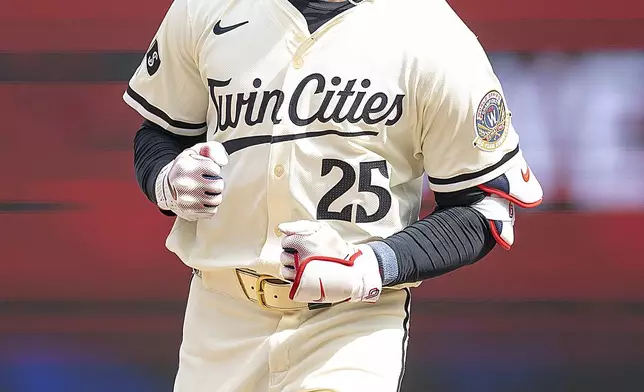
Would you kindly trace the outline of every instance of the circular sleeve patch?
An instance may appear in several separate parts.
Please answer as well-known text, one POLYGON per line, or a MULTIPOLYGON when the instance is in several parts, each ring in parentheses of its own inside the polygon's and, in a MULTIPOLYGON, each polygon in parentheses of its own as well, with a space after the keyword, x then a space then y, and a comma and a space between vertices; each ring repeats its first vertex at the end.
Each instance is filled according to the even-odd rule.
POLYGON ((492 90, 483 97, 478 107, 475 120, 476 124, 474 146, 486 151, 493 151, 503 143, 507 136, 507 132, 510 120, 510 114, 507 110, 502 96, 498 91, 492 90))

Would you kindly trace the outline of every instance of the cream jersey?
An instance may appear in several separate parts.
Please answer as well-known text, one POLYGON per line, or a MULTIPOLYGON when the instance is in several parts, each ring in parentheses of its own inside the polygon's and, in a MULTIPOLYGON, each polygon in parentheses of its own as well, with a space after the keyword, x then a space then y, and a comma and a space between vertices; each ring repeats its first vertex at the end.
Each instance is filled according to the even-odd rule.
POLYGON ((302 219, 325 220, 350 243, 360 243, 390 236, 418 219, 424 172, 434 192, 451 192, 482 184, 506 172, 522 156, 501 87, 479 42, 444 0, 367 0, 329 21, 311 35, 303 16, 286 0, 174 0, 143 61, 132 78, 123 99, 144 117, 172 132, 183 135, 207 134, 207 139, 223 143, 229 155, 229 164, 223 168, 224 198, 215 217, 194 222, 177 219, 165 245, 188 265, 201 270, 244 267, 277 276, 281 249, 277 224, 302 219))

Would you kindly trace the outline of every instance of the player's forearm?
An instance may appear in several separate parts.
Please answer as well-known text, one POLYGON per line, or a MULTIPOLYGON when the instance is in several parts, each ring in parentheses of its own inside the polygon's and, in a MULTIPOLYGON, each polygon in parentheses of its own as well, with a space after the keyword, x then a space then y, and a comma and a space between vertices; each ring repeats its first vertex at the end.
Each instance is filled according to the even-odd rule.
POLYGON ((384 240, 371 243, 379 263, 384 286, 392 286, 403 283, 416 282, 442 275, 446 273, 476 262, 489 253, 496 243, 491 233, 488 221, 481 213, 470 207, 451 207, 433 213, 384 240))
POLYGON ((137 181, 141 189, 150 201, 156 204, 155 185, 156 180, 162 168, 172 161, 184 150, 198 143, 205 141, 205 134, 197 136, 181 136, 167 131, 155 124, 145 120, 134 138, 134 165, 137 181))

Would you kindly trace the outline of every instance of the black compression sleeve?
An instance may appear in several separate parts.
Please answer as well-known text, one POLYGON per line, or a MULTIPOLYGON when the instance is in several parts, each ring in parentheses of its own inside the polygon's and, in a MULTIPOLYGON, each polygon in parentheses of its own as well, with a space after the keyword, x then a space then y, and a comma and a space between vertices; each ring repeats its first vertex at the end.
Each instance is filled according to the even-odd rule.
POLYGON ((134 140, 134 166, 137 181, 141 189, 150 201, 156 204, 155 187, 156 179, 162 168, 173 160, 184 150, 198 143, 205 142, 206 134, 195 136, 183 136, 172 133, 151 122, 146 120, 136 134, 134 140))
MULTIPOLYGON (((442 275, 478 261, 491 251, 496 243, 491 233, 488 221, 481 213, 470 207, 459 207, 446 208, 435 212, 382 241, 393 253, 397 267, 395 273, 384 274, 384 285, 393 286, 397 284, 416 282, 442 275)), ((382 269, 389 261, 380 259, 387 253, 378 250, 377 243, 374 247, 382 269)))

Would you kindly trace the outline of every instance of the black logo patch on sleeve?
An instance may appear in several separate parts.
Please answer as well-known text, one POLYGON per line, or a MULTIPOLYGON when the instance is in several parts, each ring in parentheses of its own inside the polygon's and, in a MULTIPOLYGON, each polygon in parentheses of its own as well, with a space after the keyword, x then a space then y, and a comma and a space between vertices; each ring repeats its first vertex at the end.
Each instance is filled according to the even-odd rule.
POLYGON ((146 55, 146 64, 148 73, 151 77, 157 72, 160 66, 161 62, 157 40, 155 40, 146 55))

